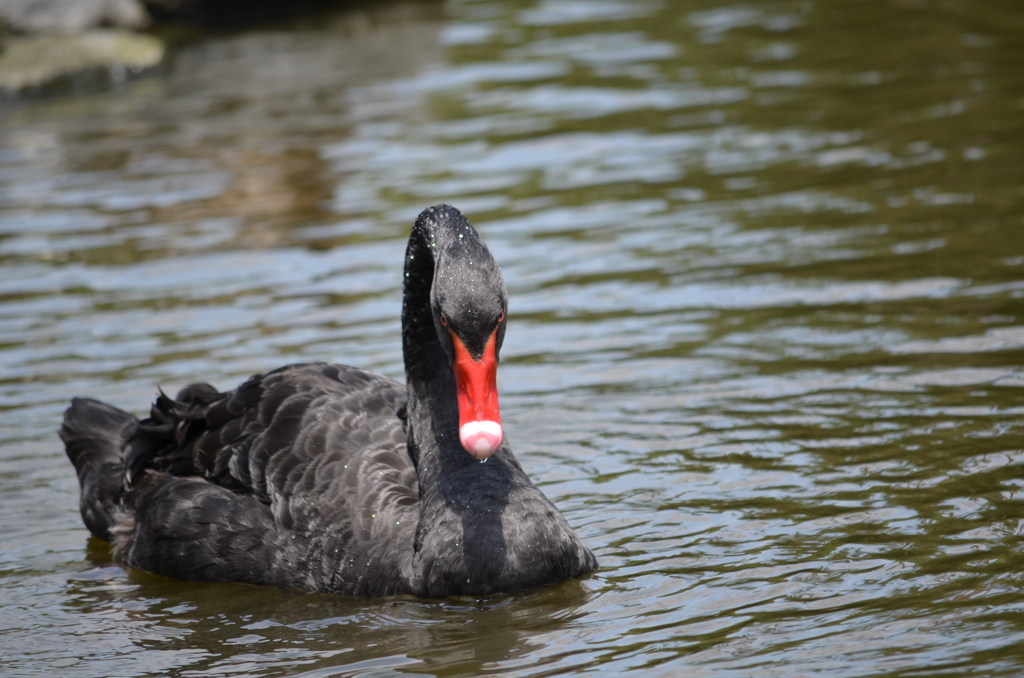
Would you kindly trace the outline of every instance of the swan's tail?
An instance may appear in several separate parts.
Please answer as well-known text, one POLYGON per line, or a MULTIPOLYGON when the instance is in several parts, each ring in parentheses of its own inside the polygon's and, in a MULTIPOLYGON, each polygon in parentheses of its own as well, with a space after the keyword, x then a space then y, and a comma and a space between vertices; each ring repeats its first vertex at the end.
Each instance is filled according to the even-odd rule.
POLYGON ((94 535, 107 541, 112 541, 117 523, 132 515, 131 497, 126 484, 125 452, 127 442, 138 426, 138 420, 130 414, 96 400, 75 397, 65 414, 59 434, 65 445, 66 453, 75 467, 81 485, 80 508, 84 523, 94 535))

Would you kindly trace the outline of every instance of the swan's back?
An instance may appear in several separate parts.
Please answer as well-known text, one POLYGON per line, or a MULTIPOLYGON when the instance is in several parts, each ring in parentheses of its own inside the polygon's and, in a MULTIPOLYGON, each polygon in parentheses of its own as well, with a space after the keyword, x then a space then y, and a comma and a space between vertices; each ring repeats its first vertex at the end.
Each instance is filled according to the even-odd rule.
MULTIPOLYGON (((188 386, 173 400, 161 394, 148 420, 141 421, 127 443, 124 460, 127 488, 110 532, 117 552, 133 565, 181 579, 236 581, 365 595, 383 595, 402 591, 402 566, 410 558, 419 506, 415 467, 406 450, 404 415, 406 389, 389 379, 358 369, 326 364, 292 365, 264 375, 257 375, 234 391, 220 393, 206 383, 188 386)), ((75 421, 89 416, 99 403, 78 400, 69 411, 61 434, 74 441, 75 421)))
POLYGON ((279 509, 281 497, 324 497, 330 491, 314 481, 329 464, 334 481, 351 476, 343 471, 348 462, 390 451, 395 469, 408 475, 406 486, 415 488, 415 469, 407 454, 404 410, 407 397, 404 386, 376 374, 352 367, 319 363, 288 366, 264 375, 255 375, 235 390, 221 393, 205 383, 185 387, 174 400, 162 395, 151 410, 151 417, 141 423, 131 442, 127 458, 130 480, 143 468, 179 475, 198 475, 218 485, 248 494, 279 509))

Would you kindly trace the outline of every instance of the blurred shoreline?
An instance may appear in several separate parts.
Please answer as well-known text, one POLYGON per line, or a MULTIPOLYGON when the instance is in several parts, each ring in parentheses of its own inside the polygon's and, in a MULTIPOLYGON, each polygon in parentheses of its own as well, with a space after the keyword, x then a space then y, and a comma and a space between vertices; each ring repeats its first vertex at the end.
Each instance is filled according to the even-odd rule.
POLYGON ((282 3, 265 0, 246 2, 239 0, 0 0, 0 100, 28 99, 118 87, 128 80, 152 73, 166 63, 170 47, 175 43, 210 28, 228 28, 261 22, 293 18, 340 6, 360 4, 343 0, 305 0, 300 2, 282 3))

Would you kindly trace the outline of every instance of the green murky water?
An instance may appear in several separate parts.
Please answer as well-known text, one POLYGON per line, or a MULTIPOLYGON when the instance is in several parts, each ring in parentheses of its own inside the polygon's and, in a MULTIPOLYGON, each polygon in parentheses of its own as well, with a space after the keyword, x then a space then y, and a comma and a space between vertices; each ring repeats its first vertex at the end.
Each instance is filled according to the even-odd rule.
POLYGON ((177 47, 166 71, 109 93, 8 105, 0 124, 0 671, 7 676, 305 676, 630 674, 648 676, 1019 676, 1024 670, 1024 33, 1024 12, 1017 2, 712 2, 540 0, 355 7, 300 23, 213 36, 177 47), (296 361, 327 358, 402 377, 398 322, 403 242, 416 212, 442 200, 463 208, 491 244, 510 288, 510 321, 499 379, 507 433, 529 472, 598 555, 603 569, 586 581, 482 601, 357 600, 235 585, 182 583, 123 568, 83 528, 77 512, 77 482, 54 433, 69 396, 90 394, 141 414, 156 392, 202 378, 227 389, 252 373, 296 361))

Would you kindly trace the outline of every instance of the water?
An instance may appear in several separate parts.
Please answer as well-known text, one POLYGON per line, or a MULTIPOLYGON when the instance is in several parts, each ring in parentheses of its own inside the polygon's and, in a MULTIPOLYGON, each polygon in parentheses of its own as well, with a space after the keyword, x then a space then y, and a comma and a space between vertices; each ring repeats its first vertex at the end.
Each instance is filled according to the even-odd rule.
POLYGON ((7 676, 641 675, 646 676, 1018 676, 1024 669, 1024 163, 1024 15, 1015 2, 712 2, 543 0, 351 7, 296 23, 200 37, 177 47, 165 72, 114 91, 9 105, 0 124, 0 671, 7 676), (507 433, 524 465, 600 559, 602 569, 589 580, 485 600, 360 600, 236 585, 183 583, 124 568, 81 526, 77 481, 54 432, 69 396, 90 394, 142 415, 159 386, 171 392, 197 378, 228 389, 252 373, 297 361, 329 359, 402 377, 398 321, 403 243, 415 213, 447 201, 468 213, 501 262, 510 293, 510 320, 499 378, 507 433))

